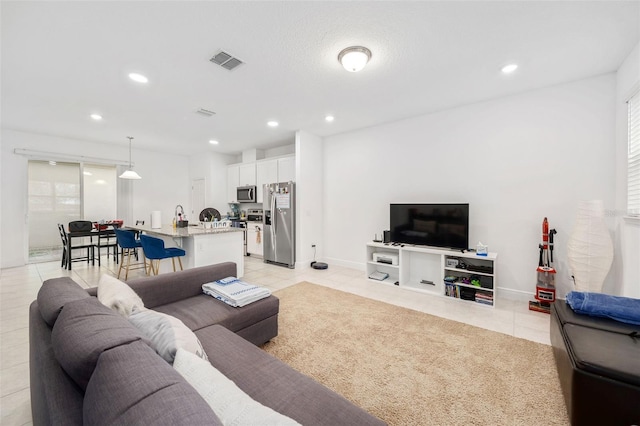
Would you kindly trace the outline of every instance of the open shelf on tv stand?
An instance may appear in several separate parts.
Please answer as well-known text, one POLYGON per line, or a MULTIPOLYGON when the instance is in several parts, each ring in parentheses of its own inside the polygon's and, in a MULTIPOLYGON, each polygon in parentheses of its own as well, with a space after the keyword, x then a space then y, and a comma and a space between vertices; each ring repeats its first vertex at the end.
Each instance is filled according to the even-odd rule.
POLYGON ((474 252, 418 245, 369 242, 366 247, 367 258, 366 267, 367 278, 377 271, 389 275, 383 281, 371 279, 369 281, 393 285, 410 290, 454 298, 460 301, 494 307, 496 295, 496 253, 490 253, 486 256, 479 256, 474 252), (386 261, 390 259, 397 259, 397 264, 377 262, 373 259, 375 253, 386 261), (445 282, 445 277, 454 277, 449 279, 449 283, 445 282))

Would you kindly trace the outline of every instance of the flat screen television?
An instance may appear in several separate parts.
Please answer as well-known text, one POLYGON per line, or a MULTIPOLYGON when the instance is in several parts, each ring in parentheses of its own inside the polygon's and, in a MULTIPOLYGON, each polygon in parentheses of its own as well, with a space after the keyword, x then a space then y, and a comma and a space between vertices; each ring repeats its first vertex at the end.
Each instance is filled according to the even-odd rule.
POLYGON ((469 204, 390 204, 390 238, 392 242, 397 243, 411 244, 464 250, 468 249, 469 229, 469 204))

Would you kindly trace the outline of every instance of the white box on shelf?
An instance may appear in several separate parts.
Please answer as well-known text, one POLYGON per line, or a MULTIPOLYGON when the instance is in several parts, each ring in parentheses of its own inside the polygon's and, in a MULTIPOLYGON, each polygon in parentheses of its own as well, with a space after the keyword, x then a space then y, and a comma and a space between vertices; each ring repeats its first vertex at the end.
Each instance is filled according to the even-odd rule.
POLYGON ((398 265, 398 256, 397 254, 381 252, 374 252, 373 255, 373 260, 374 262, 386 264, 396 266, 398 265))

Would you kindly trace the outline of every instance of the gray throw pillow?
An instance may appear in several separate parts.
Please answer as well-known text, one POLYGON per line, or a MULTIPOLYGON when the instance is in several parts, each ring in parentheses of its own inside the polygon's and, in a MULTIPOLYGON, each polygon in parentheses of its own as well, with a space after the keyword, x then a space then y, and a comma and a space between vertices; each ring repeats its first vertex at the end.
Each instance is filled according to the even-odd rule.
POLYGON ((194 354, 203 359, 209 360, 203 348, 201 343, 193 332, 180 320, 170 315, 151 310, 144 310, 140 311, 135 309, 128 320, 135 326, 151 341, 151 345, 161 357, 171 364, 173 363, 178 348, 182 348, 194 354))

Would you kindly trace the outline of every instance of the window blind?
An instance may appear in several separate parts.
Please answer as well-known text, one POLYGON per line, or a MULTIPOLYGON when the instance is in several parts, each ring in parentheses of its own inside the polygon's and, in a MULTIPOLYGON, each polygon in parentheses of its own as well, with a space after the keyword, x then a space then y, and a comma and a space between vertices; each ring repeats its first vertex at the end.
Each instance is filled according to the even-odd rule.
POLYGON ((627 210, 629 215, 634 216, 640 216, 640 92, 636 92, 628 102, 628 168, 627 191, 627 210))

